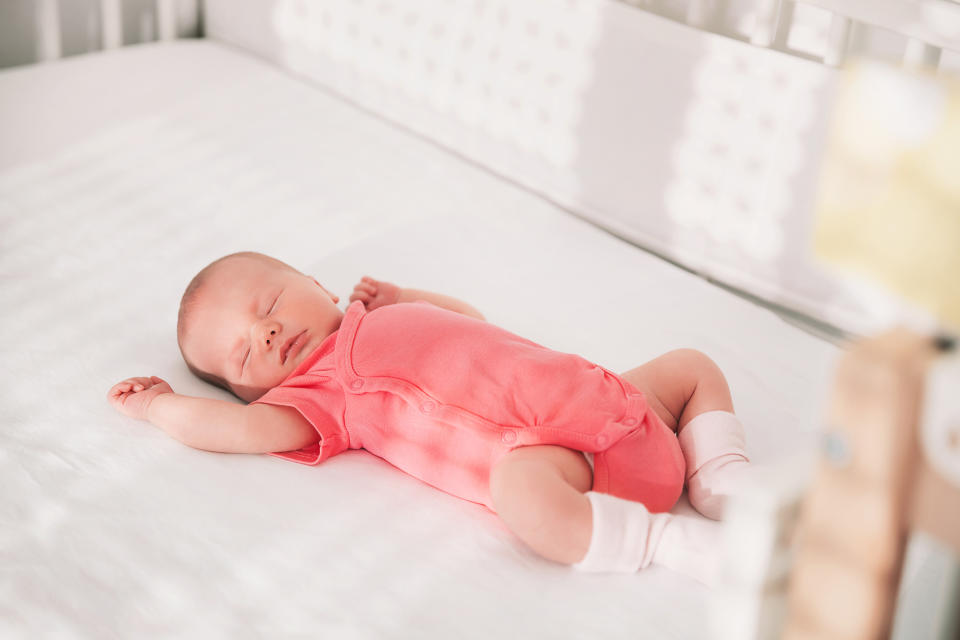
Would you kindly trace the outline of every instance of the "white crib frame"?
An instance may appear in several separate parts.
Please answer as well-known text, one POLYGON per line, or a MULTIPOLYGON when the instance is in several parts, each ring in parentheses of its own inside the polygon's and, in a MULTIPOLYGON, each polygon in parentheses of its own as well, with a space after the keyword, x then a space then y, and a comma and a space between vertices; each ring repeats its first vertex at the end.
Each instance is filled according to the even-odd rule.
MULTIPOLYGON (((748 36, 750 43, 761 47, 777 49, 790 54, 798 54, 783 46, 793 22, 794 7, 801 4, 813 6, 830 12, 832 16, 827 46, 820 60, 823 64, 834 67, 842 66, 849 53, 851 31, 858 24, 881 28, 906 37, 907 42, 902 58, 903 66, 933 69, 938 67, 942 50, 960 51, 960 4, 946 0, 755 0, 756 19, 753 33, 748 36), (953 21, 954 33, 937 27, 940 20, 953 21)), ((726 0, 689 0, 683 22, 694 28, 735 37, 739 34, 726 33, 720 28, 718 19, 726 5, 726 0)), ((655 10, 654 0, 624 0, 630 4, 645 10, 655 10)))
MULTIPOLYGON (((62 38, 60 20, 60 0, 36 0, 35 7, 36 47, 36 55, 39 62, 56 60, 63 56, 62 38)), ((122 27, 123 11, 123 0, 99 0, 100 18, 101 50, 107 50, 117 48, 123 45, 123 31, 122 27)), ((176 0, 154 0, 154 15, 157 39, 161 41, 173 40, 178 37, 178 30, 176 0)))
MULTIPOLYGON (((850 55, 851 32, 858 25, 866 25, 891 31, 907 38, 900 62, 906 67, 914 68, 939 69, 943 49, 960 52, 960 3, 942 0, 754 0, 755 19, 752 33, 747 36, 726 31, 720 23, 728 0, 689 0, 679 20, 696 29, 747 40, 753 45, 807 58, 812 56, 790 50, 785 44, 793 27, 794 11, 797 5, 807 5, 831 12, 830 25, 825 48, 817 61, 829 67, 842 67, 850 55)), ((59 0, 36 0, 36 48, 38 61, 56 60, 62 56, 59 0)), ((99 0, 100 48, 107 50, 122 46, 123 0, 99 0)), ((155 32, 157 40, 168 41, 179 37, 177 0, 153 0, 155 32)), ((678 19, 658 5, 658 0, 619 0, 638 9, 678 19)))
MULTIPOLYGON (((859 24, 882 28, 907 37, 907 43, 902 56, 904 66, 934 69, 938 67, 943 49, 960 52, 960 4, 947 0, 754 0, 756 11, 754 28, 748 39, 753 45, 780 50, 788 54, 801 55, 784 46, 793 23, 794 7, 799 4, 814 6, 833 13, 826 48, 820 60, 824 65, 841 67, 848 56, 851 30, 859 24), (953 30, 942 28, 943 21, 953 22, 953 30)), ((59 60, 63 53, 60 19, 60 0, 35 0, 36 49, 37 61, 59 60)), ((691 27, 727 36, 744 36, 723 31, 718 19, 726 6, 727 0, 688 0, 682 20, 691 27)), ((123 0, 99 0, 100 49, 107 50, 122 46, 123 0)), ((166 41, 179 37, 177 0, 153 0, 155 32, 157 40, 166 41)), ((640 9, 658 13, 657 0, 620 0, 640 9)), ((197 11, 203 12, 198 2, 197 11)))

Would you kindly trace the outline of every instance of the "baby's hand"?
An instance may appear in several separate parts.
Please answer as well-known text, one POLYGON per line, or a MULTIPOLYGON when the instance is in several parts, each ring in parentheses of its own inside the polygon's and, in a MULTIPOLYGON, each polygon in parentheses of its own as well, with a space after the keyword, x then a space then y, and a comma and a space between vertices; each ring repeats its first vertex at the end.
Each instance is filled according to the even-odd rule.
POLYGON ((362 301, 367 310, 370 311, 380 307, 393 304, 397 302, 400 296, 401 288, 391 283, 376 280, 367 276, 363 276, 362 280, 354 286, 354 290, 349 299, 351 303, 357 300, 362 301))
POLYGON ((142 420, 148 420, 147 409, 154 398, 165 393, 173 393, 172 387, 158 376, 129 378, 112 386, 108 393, 108 401, 120 412, 129 417, 142 420))

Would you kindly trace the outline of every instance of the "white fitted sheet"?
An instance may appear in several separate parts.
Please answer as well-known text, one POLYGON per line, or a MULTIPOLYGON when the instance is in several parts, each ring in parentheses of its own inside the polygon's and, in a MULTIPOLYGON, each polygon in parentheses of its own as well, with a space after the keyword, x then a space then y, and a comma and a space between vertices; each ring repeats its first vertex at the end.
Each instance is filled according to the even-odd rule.
POLYGON ((754 460, 772 462, 812 452, 836 348, 787 324, 777 316, 613 237, 556 206, 324 92, 220 44, 185 41, 129 48, 0 73, 0 362, 0 637, 64 635, 102 638, 184 634, 237 638, 303 633, 336 638, 401 637, 706 638, 708 589, 656 567, 636 575, 584 575, 540 559, 517 542, 490 511, 434 490, 364 452, 347 452, 314 469, 265 456, 211 454, 186 448, 147 424, 116 415, 104 398, 110 385, 129 375, 161 375, 183 394, 228 397, 191 376, 179 358, 174 332, 178 299, 193 273, 218 256, 246 248, 272 254, 313 275, 344 302, 362 274, 462 298, 481 310, 489 321, 557 350, 577 353, 616 371, 628 370, 674 347, 694 347, 709 353, 726 371, 754 460))

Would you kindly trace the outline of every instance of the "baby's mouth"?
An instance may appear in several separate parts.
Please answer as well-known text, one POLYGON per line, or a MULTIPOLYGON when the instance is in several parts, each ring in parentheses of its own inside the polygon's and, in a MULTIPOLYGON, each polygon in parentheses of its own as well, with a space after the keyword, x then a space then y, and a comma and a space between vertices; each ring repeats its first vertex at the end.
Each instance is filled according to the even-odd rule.
POLYGON ((286 361, 291 351, 301 346, 302 341, 301 339, 306 332, 306 329, 286 341, 283 345, 280 352, 281 360, 281 364, 285 364, 286 361))

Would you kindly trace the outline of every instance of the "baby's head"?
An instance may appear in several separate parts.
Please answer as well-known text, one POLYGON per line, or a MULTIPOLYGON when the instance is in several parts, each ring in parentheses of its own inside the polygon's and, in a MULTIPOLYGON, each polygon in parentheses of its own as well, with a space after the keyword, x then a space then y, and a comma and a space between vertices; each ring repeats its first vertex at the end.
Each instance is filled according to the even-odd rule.
POLYGON ((241 252, 220 258, 201 270, 189 284, 182 298, 178 318, 178 344, 189 369, 199 377, 229 391, 247 402, 253 401, 281 382, 328 336, 339 328, 344 313, 335 305, 339 301, 314 279, 278 260, 259 253, 241 252))

